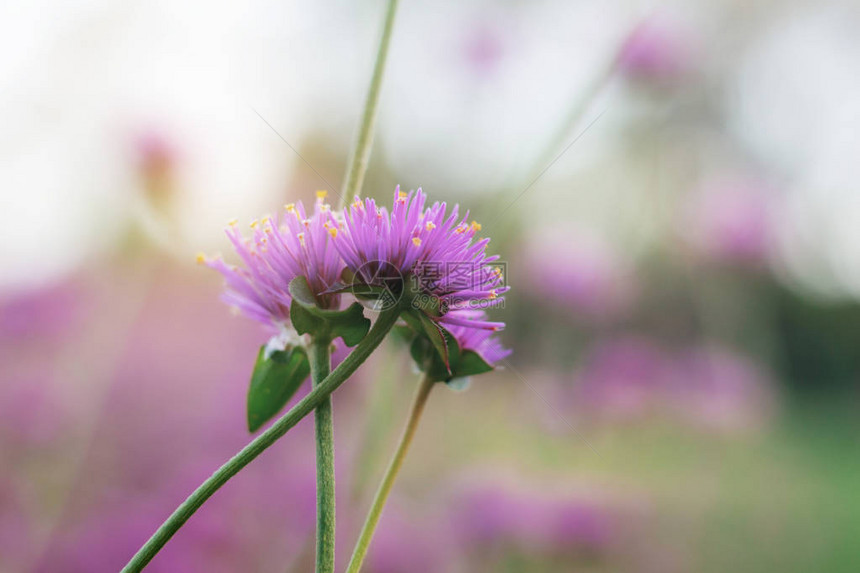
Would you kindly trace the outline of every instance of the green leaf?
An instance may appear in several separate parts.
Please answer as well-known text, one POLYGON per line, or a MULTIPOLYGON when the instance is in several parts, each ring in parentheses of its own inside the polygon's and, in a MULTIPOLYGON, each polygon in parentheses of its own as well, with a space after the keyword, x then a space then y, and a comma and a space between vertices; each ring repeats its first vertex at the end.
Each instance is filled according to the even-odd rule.
POLYGON ((320 332, 325 324, 324 320, 314 314, 294 298, 290 308, 290 319, 293 327, 298 334, 311 334, 312 336, 320 332))
POLYGON ((480 374, 492 371, 494 368, 483 359, 480 355, 473 351, 466 350, 462 352, 454 370, 454 375, 458 377, 466 377, 480 374))
POLYGON ((310 287, 305 277, 299 276, 290 283, 289 290, 293 300, 290 310, 290 315, 293 326, 299 334, 309 334, 313 336, 328 336, 332 338, 341 337, 347 346, 356 346, 367 333, 370 327, 370 320, 364 316, 363 307, 358 303, 354 303, 344 310, 322 309, 317 304, 317 300, 310 287))
POLYGON ((445 381, 449 379, 451 375, 437 352, 430 341, 423 335, 421 336, 415 336, 410 346, 410 354, 420 370, 433 381, 445 381))
POLYGON ((451 373, 451 364, 455 364, 459 357, 459 346, 455 338, 446 329, 423 313, 419 311, 417 314, 424 333, 431 342, 441 358, 448 372, 451 373))
POLYGON ((361 304, 357 303, 353 303, 349 307, 330 319, 332 336, 336 337, 340 336, 347 346, 355 346, 362 340, 367 333, 370 327, 370 320, 364 316, 364 310, 361 304))
POLYGON ((266 346, 264 345, 259 352, 251 379, 247 399, 247 419, 249 431, 254 432, 281 410, 308 376, 310 371, 309 363, 304 349, 300 347, 288 347, 284 350, 276 350, 266 357, 266 346))

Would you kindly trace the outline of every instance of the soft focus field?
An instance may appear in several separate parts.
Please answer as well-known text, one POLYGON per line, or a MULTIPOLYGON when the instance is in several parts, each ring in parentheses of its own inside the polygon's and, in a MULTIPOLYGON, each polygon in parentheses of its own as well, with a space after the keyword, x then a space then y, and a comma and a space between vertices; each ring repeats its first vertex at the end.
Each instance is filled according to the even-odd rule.
MULTIPOLYGON (((860 119, 860 12, 852 2, 609 2, 589 1, 402 2, 380 107, 379 128, 364 193, 388 204, 396 184, 469 208, 504 263, 511 292, 492 318, 507 322, 501 338, 514 352, 504 369, 475 378, 465 391, 437 388, 367 558, 366 573, 860 571, 860 203, 857 192, 860 119)), ((245 423, 245 397, 256 354, 271 334, 221 303, 222 277, 194 261, 198 250, 234 259, 222 228, 235 217, 241 226, 323 189, 339 190, 367 81, 383 2, 255 2, 224 9, 201 3, 91 3, 46 3, 0 8, 0 455, 0 572, 108 572, 118 570, 187 494, 250 439, 245 423)), ((214 496, 150 565, 152 572, 313 571, 314 442, 308 418, 214 496)), ((407 352, 393 336, 334 396, 338 499, 337 568, 342 570, 400 429, 417 380, 407 352)))

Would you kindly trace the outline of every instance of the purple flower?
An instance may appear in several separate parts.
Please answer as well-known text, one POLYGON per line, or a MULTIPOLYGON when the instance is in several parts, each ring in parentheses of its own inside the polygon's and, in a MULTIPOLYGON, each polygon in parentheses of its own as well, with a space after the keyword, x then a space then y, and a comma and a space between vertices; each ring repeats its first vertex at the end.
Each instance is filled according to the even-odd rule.
POLYGON ((461 350, 470 350, 476 353, 488 364, 492 366, 508 357, 513 351, 503 347, 500 340, 494 335, 495 331, 502 327, 504 323, 487 323, 485 311, 480 310, 464 309, 452 311, 448 314, 449 324, 448 330, 456 339, 461 350), (478 325, 489 324, 497 324, 492 330, 478 326, 472 326, 473 323, 478 325))
POLYGON ((693 194, 686 209, 682 230, 693 247, 706 256, 716 260, 731 263, 755 264, 765 261, 772 249, 773 220, 771 215, 774 192, 767 184, 753 177, 728 175, 714 178, 707 181, 693 194))
POLYGON ((325 191, 319 191, 313 215, 308 217, 301 202, 287 205, 285 214, 279 218, 268 218, 251 223, 252 233, 250 238, 243 237, 233 221, 226 232, 242 261, 242 266, 230 266, 219 258, 207 259, 201 255, 197 259, 225 275, 228 289, 223 299, 248 316, 266 324, 281 328, 288 322, 291 299, 288 289, 289 284, 296 276, 304 276, 317 296, 318 303, 325 308, 338 308, 340 296, 327 292, 340 276, 343 266, 338 254, 330 244, 330 238, 337 235, 338 229, 330 212, 330 207, 324 203, 325 191))
POLYGON ((563 495, 538 490, 533 487, 499 483, 495 480, 470 485, 462 492, 456 494, 451 507, 456 536, 464 545, 464 551, 484 555, 492 546, 538 554, 567 553, 582 550, 605 551, 617 536, 615 504, 606 500, 590 500, 575 496, 563 495))
POLYGON ((450 570, 452 554, 448 536, 438 523, 432 517, 418 516, 413 513, 405 514, 395 505, 386 510, 385 518, 381 522, 373 542, 373 547, 367 558, 367 571, 374 573, 400 573, 406 571, 413 573, 429 573, 444 570, 450 570))
POLYGON ((729 433, 758 429, 767 423, 776 405, 776 397, 772 382, 766 371, 752 360, 729 349, 714 345, 704 345, 689 349, 678 357, 669 389, 669 399, 682 419, 693 425, 713 431, 729 433))
POLYGON ((659 346, 645 338, 628 335, 601 342, 587 353, 583 361, 583 366, 578 374, 574 400, 582 410, 597 418, 619 419, 639 418, 658 409, 666 382, 671 375, 672 364, 671 357, 659 346))
POLYGON ((394 289, 397 296, 401 296, 406 285, 414 285, 420 296, 436 302, 442 314, 436 319, 447 327, 456 325, 497 330, 503 325, 472 317, 464 317, 453 311, 463 309, 485 308, 499 304, 508 288, 503 285, 502 269, 493 265, 499 256, 487 256, 486 249, 489 239, 474 239, 481 226, 476 221, 468 222, 468 213, 461 218, 456 204, 448 214, 447 204, 438 202, 426 208, 424 191, 402 192, 397 187, 391 213, 384 207, 378 207, 373 199, 357 201, 345 211, 343 228, 333 241, 348 268, 356 275, 356 279, 369 285, 394 289))
POLYGON ((572 237, 570 228, 546 230, 528 242, 522 252, 525 284, 530 294, 542 304, 559 306, 561 310, 575 314, 577 319, 589 319, 597 322, 617 318, 629 309, 636 296, 637 287, 632 270, 627 262, 603 237, 575 231, 572 237), (546 249, 547 244, 553 245, 553 249, 546 249))
POLYGON ((626 39, 619 56, 619 67, 629 77, 634 79, 661 83, 673 80, 683 76, 693 67, 694 51, 693 43, 685 26, 680 22, 664 16, 647 20, 638 25, 626 39))

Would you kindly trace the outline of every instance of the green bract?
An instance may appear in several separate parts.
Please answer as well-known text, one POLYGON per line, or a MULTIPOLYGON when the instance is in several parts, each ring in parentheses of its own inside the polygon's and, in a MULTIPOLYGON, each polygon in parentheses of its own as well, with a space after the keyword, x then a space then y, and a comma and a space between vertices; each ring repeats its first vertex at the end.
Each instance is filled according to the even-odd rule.
POLYGON ((305 349, 299 346, 288 346, 283 350, 275 350, 268 355, 265 344, 259 351, 251 379, 247 399, 247 419, 249 431, 254 432, 282 409, 310 373, 310 369, 305 349))

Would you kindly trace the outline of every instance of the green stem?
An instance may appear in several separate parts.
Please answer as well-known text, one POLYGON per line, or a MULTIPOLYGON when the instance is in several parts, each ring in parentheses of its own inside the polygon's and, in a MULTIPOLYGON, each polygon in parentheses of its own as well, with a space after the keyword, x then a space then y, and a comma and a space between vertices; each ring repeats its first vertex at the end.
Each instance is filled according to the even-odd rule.
POLYGON ((345 178, 344 188, 340 200, 340 209, 348 199, 360 196, 362 185, 369 162, 375 127, 380 92, 397 6, 399 0, 389 0, 382 33, 371 80, 364 105, 362 117, 353 151, 345 178))
MULTIPOLYGON (((316 573, 334 573, 335 525, 335 482, 332 401, 330 395, 325 397, 315 410, 316 468, 317 526, 316 549, 316 573)), ((330 336, 318 336, 309 346, 309 357, 312 381, 315 388, 323 382, 330 372, 330 336)))
POLYGON ((321 383, 317 385, 300 401, 269 428, 246 446, 205 481, 175 510, 123 569, 123 573, 140 572, 201 505, 229 480, 264 451, 314 409, 347 379, 348 379, 379 345, 396 322, 400 309, 396 307, 380 313, 376 322, 366 336, 333 372, 321 383))
POLYGON ((375 496, 357 542, 346 573, 358 573, 368 550, 369 546, 394 482, 401 468, 418 426, 425 405, 435 383, 429 376, 423 375, 415 394, 407 422, 394 455, 391 460, 375 496))

